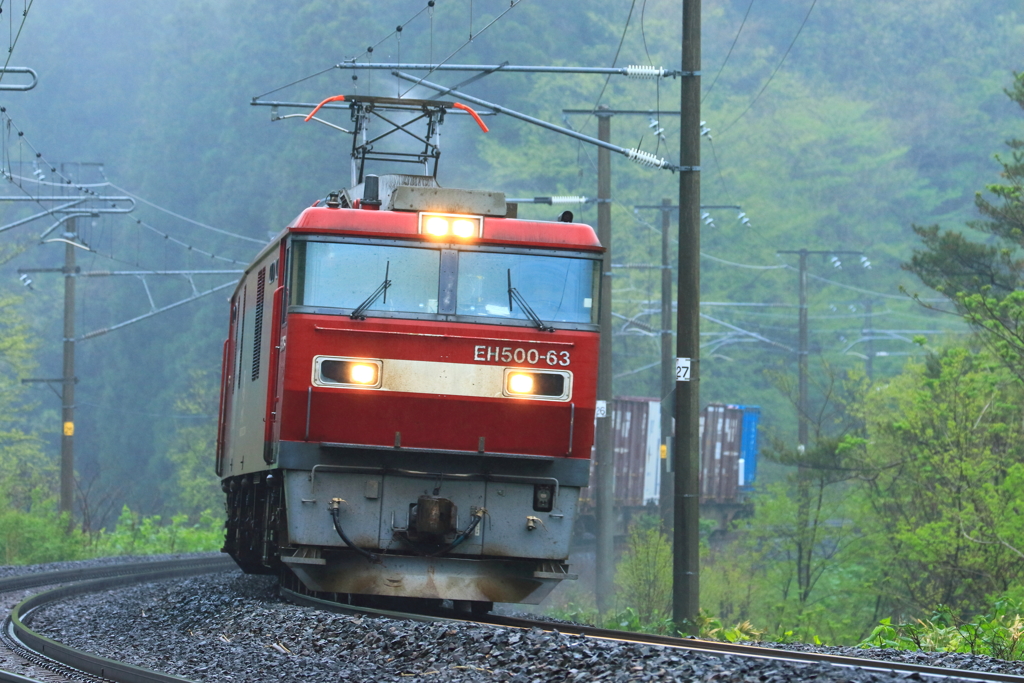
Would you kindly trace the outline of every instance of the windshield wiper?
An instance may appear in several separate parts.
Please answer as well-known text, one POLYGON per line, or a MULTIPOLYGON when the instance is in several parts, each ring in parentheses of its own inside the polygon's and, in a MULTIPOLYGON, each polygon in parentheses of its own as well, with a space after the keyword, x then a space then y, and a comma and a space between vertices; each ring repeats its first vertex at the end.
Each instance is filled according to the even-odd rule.
POLYGON ((509 314, 512 314, 513 301, 519 304, 529 319, 537 326, 540 331, 554 332, 555 328, 547 325, 540 319, 517 289, 512 286, 511 275, 510 269, 507 270, 508 284, 509 308, 509 314))
POLYGON ((390 262, 388 261, 386 265, 385 279, 374 291, 374 292, 355 309, 350 313, 350 318, 354 319, 365 320, 365 312, 383 293, 384 297, 383 302, 386 304, 386 293, 388 288, 392 285, 392 281, 388 279, 390 262))

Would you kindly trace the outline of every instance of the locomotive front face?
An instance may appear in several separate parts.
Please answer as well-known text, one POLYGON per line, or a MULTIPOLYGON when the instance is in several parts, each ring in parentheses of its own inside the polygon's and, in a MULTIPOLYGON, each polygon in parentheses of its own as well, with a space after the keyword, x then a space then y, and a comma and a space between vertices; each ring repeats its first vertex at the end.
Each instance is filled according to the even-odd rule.
MULTIPOLYGON (((568 577, 566 564, 580 487, 587 486, 596 394, 599 251, 595 245, 554 245, 514 239, 516 220, 497 219, 505 238, 495 240, 489 218, 448 213, 424 214, 335 209, 326 219, 379 219, 391 227, 385 230, 293 230, 281 247, 284 279, 280 312, 279 368, 269 368, 265 455, 256 468, 282 470, 281 476, 253 485, 278 488, 282 509, 275 540, 282 561, 314 590, 478 601, 537 602, 560 580, 568 577)), ((229 457, 225 476, 250 471, 237 457, 229 457)), ((234 426, 225 432, 226 449, 242 437, 234 426)), ((559 225, 526 223, 533 233, 559 225)))
POLYGON ((589 456, 585 410, 594 402, 594 374, 577 370, 593 368, 596 261, 576 255, 556 255, 525 249, 380 240, 328 242, 319 237, 292 242, 290 304, 281 440, 292 441, 544 456, 589 456), (541 331, 530 314, 545 326, 557 327, 557 332, 541 331), (513 293, 530 307, 516 303, 513 293))

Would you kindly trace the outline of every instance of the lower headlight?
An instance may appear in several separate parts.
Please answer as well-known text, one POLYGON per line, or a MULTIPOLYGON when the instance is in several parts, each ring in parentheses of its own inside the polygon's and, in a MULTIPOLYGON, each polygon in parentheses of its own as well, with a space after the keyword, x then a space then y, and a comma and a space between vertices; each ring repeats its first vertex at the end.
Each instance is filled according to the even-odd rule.
POLYGON ((532 376, 524 373, 513 373, 508 376, 508 392, 518 394, 527 394, 532 393, 534 384, 532 376))
POLYGON ((350 366, 349 371, 349 377, 352 382, 365 385, 370 384, 375 384, 377 376, 377 366, 369 364, 355 363, 350 366))
POLYGON ((382 362, 377 360, 317 357, 315 361, 315 383, 322 386, 346 386, 370 388, 379 388, 381 384, 382 362))
POLYGON ((539 371, 509 368, 505 370, 503 394, 510 397, 537 398, 551 400, 568 400, 571 393, 571 373, 560 371, 539 371))

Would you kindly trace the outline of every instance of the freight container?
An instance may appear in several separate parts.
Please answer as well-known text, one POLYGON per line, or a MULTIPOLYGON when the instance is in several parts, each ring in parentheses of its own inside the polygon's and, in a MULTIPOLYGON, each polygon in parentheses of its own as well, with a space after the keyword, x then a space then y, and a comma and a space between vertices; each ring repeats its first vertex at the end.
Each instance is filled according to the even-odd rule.
MULTIPOLYGON (((700 413, 701 468, 700 503, 739 503, 751 489, 756 477, 758 453, 758 433, 760 410, 758 406, 723 404, 709 404, 700 413)), ((610 403, 615 467, 615 502, 619 507, 639 507, 658 504, 661 474, 661 403, 656 398, 617 398, 610 403)), ((594 504, 594 487, 582 489, 581 499, 594 504)), ((596 482, 595 459, 591 460, 591 484, 596 482)))

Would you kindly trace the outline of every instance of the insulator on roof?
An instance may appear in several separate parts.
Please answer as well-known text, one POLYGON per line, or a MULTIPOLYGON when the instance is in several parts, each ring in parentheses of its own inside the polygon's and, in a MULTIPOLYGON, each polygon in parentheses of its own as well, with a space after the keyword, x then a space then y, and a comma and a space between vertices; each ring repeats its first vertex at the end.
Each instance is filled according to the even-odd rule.
POLYGON ((646 79, 659 78, 665 76, 665 69, 661 67, 634 65, 625 67, 627 77, 637 79, 646 79))
POLYGON ((654 154, 634 148, 627 151, 627 157, 632 161, 644 166, 659 168, 663 168, 667 165, 667 161, 654 155, 654 154))

